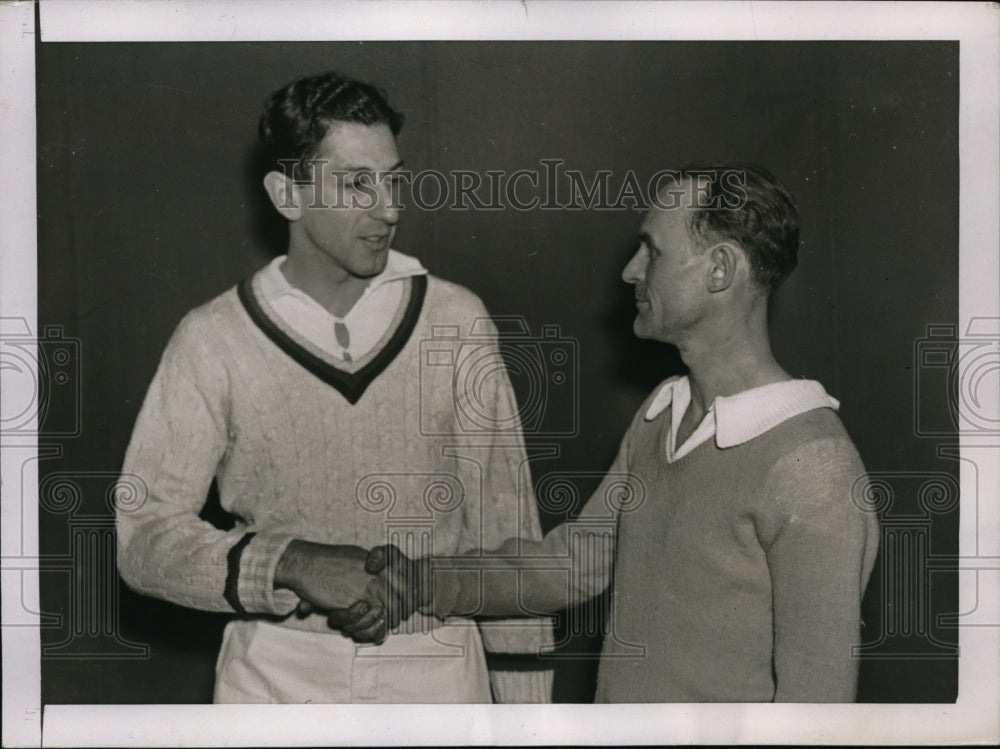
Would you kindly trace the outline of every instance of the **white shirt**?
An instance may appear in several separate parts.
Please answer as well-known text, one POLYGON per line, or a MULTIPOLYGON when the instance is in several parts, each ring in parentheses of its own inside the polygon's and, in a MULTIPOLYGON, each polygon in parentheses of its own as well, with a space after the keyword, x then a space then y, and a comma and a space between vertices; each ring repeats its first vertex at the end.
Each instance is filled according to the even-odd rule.
POLYGON ((417 259, 390 249, 385 269, 370 280, 361 297, 343 317, 334 316, 310 296, 290 283, 280 269, 288 256, 279 256, 263 270, 260 279, 260 293, 279 316, 297 333, 322 350, 341 360, 357 361, 372 350, 389 328, 394 318, 403 295, 403 284, 394 282, 413 276, 427 274, 426 270, 417 259), (338 340, 337 331, 338 324, 346 327, 347 335, 338 340))
POLYGON ((709 407, 702 421, 681 446, 676 445, 677 435, 682 419, 691 401, 690 383, 687 375, 669 379, 662 385, 645 413, 644 419, 651 421, 672 404, 671 423, 665 447, 665 456, 668 463, 680 459, 713 436, 719 448, 731 447, 750 441, 787 419, 810 410, 822 407, 839 408, 839 401, 829 396, 819 382, 811 380, 788 380, 750 389, 734 395, 717 397, 709 407))

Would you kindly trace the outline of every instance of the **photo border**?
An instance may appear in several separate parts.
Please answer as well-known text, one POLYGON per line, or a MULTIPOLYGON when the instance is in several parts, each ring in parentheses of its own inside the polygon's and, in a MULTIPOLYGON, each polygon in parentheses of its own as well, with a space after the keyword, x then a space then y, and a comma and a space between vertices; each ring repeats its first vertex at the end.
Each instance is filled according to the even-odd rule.
MULTIPOLYGON (((1000 514, 997 496, 976 497, 976 471, 982 488, 1000 486, 997 440, 973 434, 960 436, 962 507, 960 533, 959 609, 988 624, 961 627, 958 702, 932 705, 855 704, 851 705, 717 704, 487 706, 251 705, 41 705, 39 630, 12 624, 16 608, 38 612, 38 518, 24 498, 37 496, 37 461, 21 470, 37 449, 35 439, 2 442, 3 616, 3 745, 106 746, 388 744, 773 743, 946 744, 1000 741, 1000 626, 1000 600, 1000 514)), ((963 332, 974 318, 1000 318, 1000 167, 1000 43, 997 4, 966 3, 596 2, 338 2, 250 0, 41 0, 41 43, 72 41, 136 41, 549 40, 958 40, 960 44, 960 249, 959 326, 963 332)), ((0 205, 0 320, 26 319, 37 332, 35 152, 35 5, 25 2, 0 4, 0 153, 5 189, 0 205)), ((3 379, 1 397, 24 398, 3 379)))

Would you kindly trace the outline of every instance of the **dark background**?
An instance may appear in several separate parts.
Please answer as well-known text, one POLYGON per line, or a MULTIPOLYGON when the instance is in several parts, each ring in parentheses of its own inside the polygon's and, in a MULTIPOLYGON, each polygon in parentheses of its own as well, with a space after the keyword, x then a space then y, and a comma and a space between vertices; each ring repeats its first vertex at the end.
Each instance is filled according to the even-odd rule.
MULTIPOLYGON (((958 292, 958 44, 946 42, 483 42, 395 43, 38 44, 39 327, 53 326, 43 355, 64 340, 73 358, 49 363, 47 387, 41 446, 41 552, 53 561, 42 577, 43 629, 42 696, 45 703, 210 702, 214 660, 225 619, 137 596, 119 584, 113 570, 111 521, 106 494, 119 470, 130 431, 165 342, 183 314, 233 285, 283 249, 282 225, 266 203, 254 165, 256 122, 264 96, 298 76, 333 68, 378 83, 407 118, 399 148, 410 169, 540 169, 540 159, 558 158, 589 175, 611 168, 613 189, 631 168, 643 184, 654 171, 700 158, 752 160, 766 165, 787 183, 800 204, 803 229, 800 267, 776 295, 771 333, 777 357, 793 375, 818 379, 842 402, 841 415, 865 461, 894 497, 882 506, 883 548, 864 605, 861 701, 953 701, 957 691, 956 630, 938 619, 957 610, 957 580, 950 557, 957 553, 957 461, 936 456, 938 445, 949 444, 948 382, 938 369, 915 365, 929 324, 955 324, 958 292)), ((555 443, 560 454, 533 462, 533 474, 596 472, 609 465, 631 415, 658 380, 681 370, 674 349, 633 338, 631 290, 618 277, 632 251, 640 214, 635 211, 424 211, 404 210, 395 247, 420 258, 431 272, 476 290, 494 315, 521 315, 534 335, 550 324, 578 346, 579 411, 543 414, 544 425, 576 418, 577 437, 528 440, 533 454, 555 443)), ((558 701, 590 701, 600 638, 585 627, 562 647, 555 680, 558 701)), ((579 476, 580 498, 596 485, 596 476, 579 476)), ((528 385, 514 377, 520 398, 528 385)), ((545 513, 547 528, 561 518, 545 513)))

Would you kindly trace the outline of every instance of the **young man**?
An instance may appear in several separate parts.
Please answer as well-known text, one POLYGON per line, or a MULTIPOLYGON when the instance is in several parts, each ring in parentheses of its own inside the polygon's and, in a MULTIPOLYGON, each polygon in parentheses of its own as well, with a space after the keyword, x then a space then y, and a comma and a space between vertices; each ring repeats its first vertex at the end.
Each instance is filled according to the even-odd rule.
POLYGON ((799 216, 789 193, 768 171, 752 165, 720 164, 682 170, 677 191, 663 191, 641 225, 638 250, 623 271, 623 279, 635 287, 635 334, 677 345, 690 374, 665 381, 642 405, 625 435, 613 467, 577 519, 550 532, 542 543, 512 539, 482 565, 478 559, 435 560, 434 579, 433 594, 424 609, 443 616, 453 612, 492 614, 556 611, 612 587, 612 610, 598 675, 597 701, 613 702, 854 701, 858 667, 851 650, 859 641, 861 599, 874 562, 878 538, 876 516, 863 507, 864 468, 835 411, 839 404, 817 382, 792 378, 772 356, 767 329, 768 298, 796 265, 799 216))
MULTIPOLYGON (((487 672, 483 650, 532 654, 551 639, 549 624, 533 620, 484 624, 441 620, 419 614, 399 623, 412 608, 406 575, 365 565, 366 549, 394 541, 413 554, 452 554, 499 545, 507 536, 541 537, 534 497, 518 491, 518 470, 525 458, 513 393, 506 375, 493 376, 476 398, 495 424, 514 425, 493 433, 466 434, 460 427, 461 383, 454 375, 474 323, 495 334, 481 301, 465 289, 429 275, 417 260, 391 250, 400 212, 392 191, 402 165, 395 140, 403 119, 371 85, 330 73, 300 80, 271 95, 260 122, 260 136, 271 163, 263 187, 289 227, 288 251, 257 274, 184 317, 167 347, 135 426, 123 469, 146 480, 150 496, 139 508, 118 511, 119 566, 123 579, 136 590, 191 607, 240 614, 227 626, 216 670, 216 702, 489 702, 493 691, 499 701, 548 701, 552 672, 539 670, 487 672), (236 517, 236 528, 224 532, 198 519, 214 477, 223 507, 236 517), (421 347, 441 326, 453 332, 435 351, 452 354, 453 367, 424 365, 421 347)), ((476 346, 495 352, 495 341, 478 336, 476 346)))

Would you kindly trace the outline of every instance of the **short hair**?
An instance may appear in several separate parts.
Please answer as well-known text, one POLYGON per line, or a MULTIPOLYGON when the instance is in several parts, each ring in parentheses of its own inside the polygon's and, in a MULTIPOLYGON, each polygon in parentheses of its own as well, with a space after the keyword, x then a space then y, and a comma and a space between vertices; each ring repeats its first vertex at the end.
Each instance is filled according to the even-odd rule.
POLYGON ((284 171, 288 162, 294 162, 292 178, 298 179, 310 173, 309 162, 316 156, 320 144, 336 121, 369 125, 386 124, 395 136, 399 134, 405 117, 389 105, 383 92, 373 85, 349 78, 337 72, 327 72, 300 79, 272 93, 265 102, 258 129, 259 138, 264 149, 267 170, 284 171))
POLYGON ((692 163, 680 170, 682 179, 691 179, 697 186, 705 200, 696 200, 690 224, 691 234, 707 241, 732 240, 742 247, 749 261, 752 279, 765 294, 771 295, 796 268, 799 242, 799 211, 789 190, 766 169, 756 164, 736 162, 692 163))

